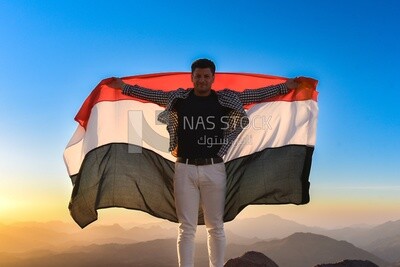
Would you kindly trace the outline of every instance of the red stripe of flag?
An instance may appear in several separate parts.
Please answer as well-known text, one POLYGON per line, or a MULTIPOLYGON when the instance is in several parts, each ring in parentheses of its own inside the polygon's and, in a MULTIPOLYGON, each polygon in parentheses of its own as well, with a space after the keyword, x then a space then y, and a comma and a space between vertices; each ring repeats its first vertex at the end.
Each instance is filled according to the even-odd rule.
MULTIPOLYGON (((285 82, 287 78, 269 75, 245 73, 216 73, 215 81, 213 85, 213 89, 218 91, 227 88, 235 91, 240 92, 246 89, 253 89, 277 84, 285 82)), ((136 84, 140 86, 157 90, 170 91, 180 88, 189 88, 193 87, 191 80, 191 72, 170 72, 166 73, 149 74, 132 76, 121 78, 126 83, 132 85, 136 84)), ((86 128, 87 122, 89 118, 91 110, 96 103, 104 101, 134 100, 142 102, 146 101, 129 96, 123 95, 120 90, 114 89, 108 86, 113 78, 108 78, 101 81, 90 94, 75 117, 75 119, 82 127, 86 128)), ((279 101, 286 101, 290 102, 294 101, 311 100, 317 101, 318 92, 316 91, 317 81, 311 78, 301 77, 295 80, 301 84, 299 88, 290 92, 285 95, 279 95, 275 97, 267 99, 266 102, 279 101)), ((249 109, 253 105, 246 105, 245 108, 249 109)))

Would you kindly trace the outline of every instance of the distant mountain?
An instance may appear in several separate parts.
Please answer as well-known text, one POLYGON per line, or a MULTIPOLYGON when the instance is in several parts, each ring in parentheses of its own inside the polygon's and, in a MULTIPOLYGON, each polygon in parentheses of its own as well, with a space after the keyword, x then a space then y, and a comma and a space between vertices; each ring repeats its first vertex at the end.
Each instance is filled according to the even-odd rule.
MULTIPOLYGON (((129 229, 123 229, 119 224, 107 225, 92 225, 82 229, 71 224, 55 223, 20 223, 0 226, 0 252, 13 252, 15 253, 36 250, 41 250, 62 251, 75 246, 95 244, 106 244, 110 243, 123 244, 129 244, 159 239, 177 239, 177 224, 171 225, 174 227, 166 229, 156 225, 146 226, 146 228, 138 227, 133 227, 129 229)), ((227 229, 226 234, 228 241, 240 244, 252 244, 261 240, 257 238, 248 238, 237 235, 227 229)), ((207 238, 205 227, 198 227, 196 242, 206 243, 207 238)))
POLYGON ((272 214, 268 214, 259 217, 236 220, 225 224, 225 228, 233 232, 238 235, 249 238, 253 238, 256 237, 260 239, 282 238, 290 235, 297 232, 321 232, 325 231, 323 228, 311 227, 294 222, 294 221, 283 219, 280 217, 272 214))
POLYGON ((0 266, 9 267, 23 267, 27 266, 34 267, 51 267, 55 266, 64 267, 72 266, 77 267, 107 267, 111 266, 126 267, 130 266, 145 267, 177 267, 176 245, 176 241, 171 239, 157 240, 135 244, 116 244, 94 245, 75 247, 62 253, 49 253, 48 255, 29 258, 22 258, 17 260, 11 256, 6 254, 6 262, 3 261, 3 257, 0 258, 0 266))
POLYGON ((369 260, 380 266, 389 266, 389 263, 376 256, 345 241, 338 241, 325 236, 308 233, 296 233, 286 238, 265 242, 259 242, 249 246, 231 245, 228 246, 228 258, 234 258, 235 255, 242 254, 246 251, 252 250, 261 252, 276 262, 279 266, 292 267, 308 267, 323 263, 338 262, 347 259, 369 260))
POLYGON ((32 249, 48 249, 54 247, 54 244, 60 243, 64 242, 69 239, 69 234, 56 232, 52 230, 48 229, 40 228, 33 226, 2 226, 0 229, 0 251, 7 252, 21 252, 32 249))
POLYGON ((368 245, 365 249, 382 258, 391 262, 400 262, 400 232, 396 235, 394 235, 390 237, 386 237, 375 241, 368 245))
POLYGON ((321 234, 332 237, 336 239, 341 239, 346 240, 358 246, 363 247, 368 247, 372 243, 378 240, 392 237, 400 234, 400 220, 396 220, 398 221, 393 221, 387 222, 377 226, 370 228, 357 228, 349 227, 340 229, 323 231, 321 234))
POLYGON ((380 257, 390 262, 396 261, 400 261, 400 220, 396 221, 391 221, 368 229, 362 228, 346 228, 334 230, 321 231, 320 233, 338 240, 345 240, 380 257))
POLYGON ((282 238, 297 232, 309 232, 330 237, 337 240, 344 240, 372 253, 390 262, 396 261, 400 261, 400 233, 400 220, 388 222, 374 227, 363 225, 358 228, 354 227, 349 227, 331 230, 317 227, 311 227, 294 222, 289 220, 283 219, 275 215, 270 214, 259 217, 234 221, 226 224, 226 228, 238 235, 249 238, 256 237, 261 239, 282 238))
POLYGON ((392 222, 388 222, 374 227, 370 226, 362 225, 359 227, 354 226, 331 230, 318 227, 311 227, 289 220, 284 219, 278 216, 271 214, 260 216, 260 217, 236 220, 225 224, 225 228, 233 232, 238 235, 249 238, 256 237, 260 239, 283 238, 297 232, 308 232, 327 236, 339 240, 345 240, 360 247, 369 249, 369 245, 375 241, 395 236, 400 234, 400 220, 392 222))
POLYGON ((73 230, 70 224, 58 223, 19 223, 3 226, 0 227, 0 237, 2 241, 0 244, 0 251, 7 252, 25 252, 31 250, 55 250, 53 251, 63 250, 76 245, 86 245, 94 243, 102 244, 107 243, 134 243, 135 241, 132 237, 126 234, 126 230, 118 225, 89 227, 84 229, 77 227, 73 230))
MULTIPOLYGON (((64 251, 75 246, 84 246, 92 244, 106 244, 110 243, 123 244, 130 244, 159 239, 177 239, 177 224, 166 221, 158 224, 147 224, 126 229, 117 224, 110 225, 92 224, 83 229, 72 223, 65 223, 57 221, 43 223, 31 222, 15 223, 10 225, 0 224, 0 252, 21 252, 42 250, 57 252, 64 251)), ((349 227, 331 230, 315 227, 311 227, 278 217, 270 214, 255 218, 235 220, 225 224, 226 233, 228 244, 249 245, 262 241, 285 238, 297 232, 308 232, 329 237, 338 240, 344 240, 389 262, 400 262, 400 220, 386 223, 373 227, 364 226, 360 228, 349 227)), ((196 242, 205 243, 207 238, 205 227, 198 227, 196 242)))
MULTIPOLYGON (((145 242, 133 244, 116 244, 77 246, 60 253, 50 252, 46 255, 43 251, 35 256, 29 257, 16 254, 6 254, 0 255, 0 266, 11 267, 29 266, 32 267, 62 266, 87 267, 117 266, 154 267, 168 267, 177 265, 176 243, 176 239, 162 239, 145 242)), ((339 241, 323 236, 307 233, 296 233, 286 238, 277 240, 259 242, 251 245, 228 245, 226 259, 236 258, 248 251, 257 251, 262 253, 282 267, 308 267, 323 263, 338 262, 347 259, 369 260, 382 267, 388 266, 388 263, 377 257, 344 241, 339 241)), ((208 260, 206 244, 197 244, 196 249, 196 267, 204 267, 208 266, 208 260)))

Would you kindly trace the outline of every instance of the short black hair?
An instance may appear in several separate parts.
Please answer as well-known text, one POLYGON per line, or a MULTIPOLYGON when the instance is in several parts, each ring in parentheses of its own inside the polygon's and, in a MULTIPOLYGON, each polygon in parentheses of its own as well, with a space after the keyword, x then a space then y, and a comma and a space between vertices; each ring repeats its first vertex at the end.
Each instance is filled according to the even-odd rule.
POLYGON ((196 68, 209 68, 214 76, 216 68, 214 62, 208 59, 204 58, 200 59, 198 59, 193 62, 191 66, 191 70, 192 74, 194 72, 196 68))

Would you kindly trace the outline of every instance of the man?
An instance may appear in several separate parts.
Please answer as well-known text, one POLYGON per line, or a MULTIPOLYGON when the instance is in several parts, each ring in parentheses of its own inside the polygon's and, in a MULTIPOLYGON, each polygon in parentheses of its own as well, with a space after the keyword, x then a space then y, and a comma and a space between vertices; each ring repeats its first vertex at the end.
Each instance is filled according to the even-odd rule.
POLYGON ((260 101, 279 94, 285 94, 290 90, 297 87, 297 83, 292 79, 278 85, 255 89, 248 89, 240 93, 227 89, 219 91, 212 90, 212 86, 215 76, 215 65, 210 59, 198 59, 191 66, 193 88, 176 90, 167 92, 147 89, 136 85, 132 86, 124 83, 117 77, 110 86, 121 90, 124 94, 147 100, 166 107, 166 110, 160 113, 158 120, 167 124, 167 129, 170 135, 170 145, 169 149, 177 159, 175 164, 174 185, 174 193, 176 210, 179 226, 177 245, 179 267, 194 267, 194 241, 198 220, 199 205, 201 205, 208 234, 208 243, 209 263, 210 267, 222 267, 224 263, 225 246, 226 244, 223 221, 225 200, 226 180, 225 166, 222 158, 237 137, 249 121, 242 105, 260 101))

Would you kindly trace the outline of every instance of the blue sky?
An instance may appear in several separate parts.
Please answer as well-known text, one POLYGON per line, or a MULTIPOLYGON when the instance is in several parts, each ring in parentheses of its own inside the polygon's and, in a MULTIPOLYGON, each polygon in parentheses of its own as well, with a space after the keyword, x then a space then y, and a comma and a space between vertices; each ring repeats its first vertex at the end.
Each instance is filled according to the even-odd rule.
POLYGON ((371 194, 383 198, 390 195, 390 202, 400 203, 400 166, 400 114, 399 110, 400 88, 397 76, 400 69, 400 46, 397 40, 400 35, 400 3, 396 1, 337 1, 115 1, 0 1, 0 79, 2 83, 0 102, 0 178, 0 194, 10 199, 14 193, 35 190, 35 195, 62 193, 68 201, 71 188, 62 158, 63 149, 76 128, 73 118, 86 97, 99 81, 107 77, 171 71, 188 71, 192 60, 207 56, 217 63, 217 71, 262 73, 288 77, 309 76, 319 80, 319 115, 316 150, 310 179, 315 193, 328 192, 335 196, 335 190, 368 198, 371 194))

